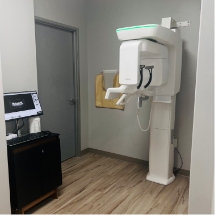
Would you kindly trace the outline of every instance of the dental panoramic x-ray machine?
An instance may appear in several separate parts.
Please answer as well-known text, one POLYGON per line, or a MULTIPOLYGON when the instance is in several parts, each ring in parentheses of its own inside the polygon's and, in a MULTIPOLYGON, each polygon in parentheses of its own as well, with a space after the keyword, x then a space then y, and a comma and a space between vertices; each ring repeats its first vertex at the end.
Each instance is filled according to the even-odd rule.
POLYGON ((182 42, 177 28, 183 26, 190 26, 190 21, 181 22, 177 22, 170 17, 168 18, 163 18, 161 25, 152 24, 121 28, 116 30, 117 34, 119 40, 123 41, 120 48, 120 57, 119 80, 121 86, 118 88, 111 88, 107 89, 105 98, 110 99, 117 98, 122 93, 122 97, 118 100, 117 105, 126 105, 133 95, 138 95, 138 108, 140 107, 143 100, 147 100, 150 96, 153 97, 149 123, 150 129, 149 172, 147 176, 147 180, 166 185, 174 181, 175 177, 173 173, 174 153, 174 146, 173 142, 175 114, 175 106, 176 94, 180 91, 181 71, 182 49, 182 42))

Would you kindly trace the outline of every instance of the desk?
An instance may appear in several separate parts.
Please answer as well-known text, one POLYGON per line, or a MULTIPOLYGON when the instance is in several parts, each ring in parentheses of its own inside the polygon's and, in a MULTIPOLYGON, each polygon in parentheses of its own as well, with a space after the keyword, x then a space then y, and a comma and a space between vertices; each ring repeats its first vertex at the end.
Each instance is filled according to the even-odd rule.
POLYGON ((9 172, 10 194, 11 207, 13 213, 23 213, 30 208, 51 195, 57 198, 57 187, 62 184, 61 160, 60 143, 59 134, 51 133, 49 136, 45 137, 25 143, 14 146, 8 146, 8 162, 9 172))

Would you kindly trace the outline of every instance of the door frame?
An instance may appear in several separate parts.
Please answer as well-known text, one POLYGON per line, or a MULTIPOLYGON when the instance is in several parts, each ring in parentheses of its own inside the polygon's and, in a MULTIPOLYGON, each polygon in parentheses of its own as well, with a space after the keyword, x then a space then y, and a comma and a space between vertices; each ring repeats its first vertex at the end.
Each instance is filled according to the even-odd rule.
POLYGON ((74 106, 75 112, 75 139, 75 156, 80 156, 81 154, 81 135, 80 131, 81 127, 80 114, 80 76, 79 57, 79 30, 78 28, 66 25, 56 22, 50 20, 35 16, 35 24, 38 24, 66 31, 72 33, 73 39, 72 43, 72 47, 74 55, 73 60, 73 67, 74 93, 76 102, 74 106))

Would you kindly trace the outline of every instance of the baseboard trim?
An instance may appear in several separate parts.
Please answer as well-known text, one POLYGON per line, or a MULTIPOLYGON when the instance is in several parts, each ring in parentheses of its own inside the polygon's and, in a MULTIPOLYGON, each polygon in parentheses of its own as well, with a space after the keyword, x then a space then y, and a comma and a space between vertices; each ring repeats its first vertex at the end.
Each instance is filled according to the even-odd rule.
POLYGON ((190 172, 191 171, 182 169, 176 174, 185 176, 190 177, 190 172))
MULTIPOLYGON (((102 155, 105 156, 115 158, 121 160, 127 161, 133 163, 139 164, 145 166, 149 166, 149 162, 147 161, 135 158, 133 158, 131 157, 118 154, 109 152, 96 149, 90 148, 86 148, 88 149, 85 149, 81 151, 81 155, 83 155, 89 152, 102 155)), ((190 175, 190 171, 188 170, 181 169, 177 174, 189 177, 190 175)))
POLYGON ((105 156, 115 158, 121 160, 127 161, 133 163, 139 164, 144 166, 148 166, 149 164, 149 162, 144 160, 139 159, 126 156, 113 153, 109 152, 96 149, 91 148, 87 148, 89 149, 89 152, 102 155, 105 156))
POLYGON ((82 150, 80 154, 81 156, 89 152, 89 148, 85 148, 87 149, 82 150))

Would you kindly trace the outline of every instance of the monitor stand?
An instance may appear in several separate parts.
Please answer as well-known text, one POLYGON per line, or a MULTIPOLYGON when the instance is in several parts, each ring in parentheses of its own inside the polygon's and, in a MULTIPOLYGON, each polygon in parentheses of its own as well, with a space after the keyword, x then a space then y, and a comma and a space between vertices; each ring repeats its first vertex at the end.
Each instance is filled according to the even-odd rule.
POLYGON ((16 123, 16 126, 18 131, 17 131, 17 135, 19 137, 21 136, 21 129, 19 129, 19 121, 17 119, 15 123, 16 123), (19 130, 18 129, 19 129, 19 130))

